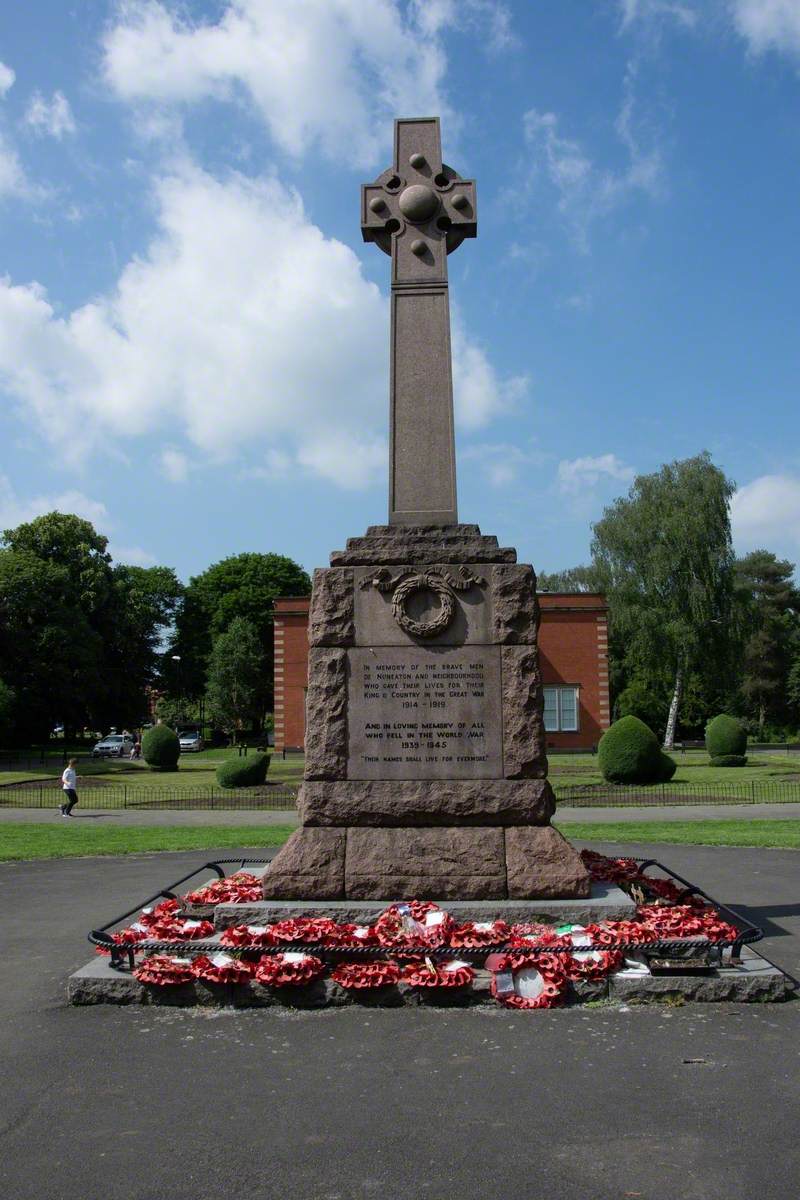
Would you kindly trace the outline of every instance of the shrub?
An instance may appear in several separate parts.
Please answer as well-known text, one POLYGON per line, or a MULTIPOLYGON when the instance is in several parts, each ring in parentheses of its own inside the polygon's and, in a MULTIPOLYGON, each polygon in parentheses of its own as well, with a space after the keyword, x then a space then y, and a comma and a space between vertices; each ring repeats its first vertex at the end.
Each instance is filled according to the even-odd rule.
POLYGON ((150 768, 156 770, 169 771, 177 769, 180 750, 177 734, 169 726, 162 724, 154 726, 145 732, 142 738, 142 756, 150 768))
POLYGON ((712 766, 737 767, 746 765, 747 733, 745 727, 738 719, 726 714, 721 714, 709 721, 705 731, 705 742, 712 766))
POLYGON ((227 759, 219 763, 216 770, 217 781, 222 788, 239 788, 259 785, 265 782, 271 755, 264 753, 257 754, 227 759))
POLYGON ((598 748, 598 758, 601 771, 606 780, 616 783, 644 783, 665 782, 673 777, 677 764, 667 755, 663 753, 656 737, 650 728, 635 716, 628 715, 615 722, 601 738, 598 748))

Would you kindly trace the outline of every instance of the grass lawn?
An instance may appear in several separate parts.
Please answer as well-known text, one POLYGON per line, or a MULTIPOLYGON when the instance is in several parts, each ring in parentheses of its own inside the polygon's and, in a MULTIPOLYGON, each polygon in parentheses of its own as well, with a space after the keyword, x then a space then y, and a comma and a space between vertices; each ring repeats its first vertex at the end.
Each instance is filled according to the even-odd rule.
MULTIPOLYGON (((51 825, 12 823, 0 825, 0 861, 11 861, 82 856, 135 854, 145 852, 249 847, 254 849, 281 846, 295 828, 288 826, 265 826, 125 827, 113 829, 91 829, 55 823, 51 825)), ((730 821, 699 820, 628 823, 570 823, 561 829, 572 839, 625 843, 667 843, 800 849, 800 821, 780 820, 730 821)))
POLYGON ((86 829, 69 824, 38 825, 23 823, 4 823, 0 828, 0 861, 12 861, 100 855, 122 855, 146 852, 249 847, 257 848, 281 846, 295 828, 288 826, 269 826, 125 827, 113 829, 86 829))
MULTIPOLYGON (((754 781, 774 783, 800 783, 800 755, 763 755, 750 757, 746 766, 739 768, 727 768, 711 767, 706 751, 675 752, 672 756, 677 763, 677 770, 670 783, 670 787, 677 785, 742 785, 754 781)), ((600 773, 596 755, 552 755, 549 759, 549 777, 556 793, 568 787, 581 786, 608 786, 600 773)))
POLYGON ((558 828, 572 840, 593 840, 624 843, 662 843, 723 846, 743 846, 794 849, 800 849, 800 820, 690 820, 686 821, 657 821, 614 823, 590 823, 566 822, 558 828))

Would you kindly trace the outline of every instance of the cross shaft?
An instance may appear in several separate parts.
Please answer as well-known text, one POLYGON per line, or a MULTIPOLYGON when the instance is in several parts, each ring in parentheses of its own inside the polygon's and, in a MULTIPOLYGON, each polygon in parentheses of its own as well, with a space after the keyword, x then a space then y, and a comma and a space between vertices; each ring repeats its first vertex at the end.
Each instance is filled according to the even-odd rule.
POLYGON ((403 525, 457 524, 457 511, 447 255, 477 232, 476 189, 473 181, 464 179, 442 162, 439 118, 417 118, 395 120, 393 165, 371 184, 362 185, 361 225, 364 241, 373 241, 391 257, 390 439, 389 523, 403 525))

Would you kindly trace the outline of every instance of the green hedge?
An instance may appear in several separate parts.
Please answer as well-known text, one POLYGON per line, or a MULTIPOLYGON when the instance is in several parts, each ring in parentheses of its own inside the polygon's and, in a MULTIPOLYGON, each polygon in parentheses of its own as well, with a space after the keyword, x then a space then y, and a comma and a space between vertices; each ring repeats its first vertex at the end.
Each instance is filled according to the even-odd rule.
POLYGON ((648 783, 665 782, 671 779, 676 769, 676 762, 663 752, 655 735, 646 724, 633 715, 628 715, 615 722, 601 738, 598 748, 598 758, 601 772, 606 780, 616 783, 648 783))
POLYGON ((164 724, 154 726, 145 732, 142 739, 142 755, 145 761, 151 769, 169 771, 178 769, 178 762, 180 751, 179 740, 176 732, 164 724))
POLYGON ((738 719, 727 714, 719 714, 708 723, 705 732, 705 743, 712 765, 723 767, 739 767, 746 765, 747 733, 745 727, 738 719))
POLYGON ((240 788, 259 785, 265 782, 271 755, 264 753, 258 753, 242 757, 237 757, 224 760, 218 764, 216 771, 217 781, 222 788, 240 788))

